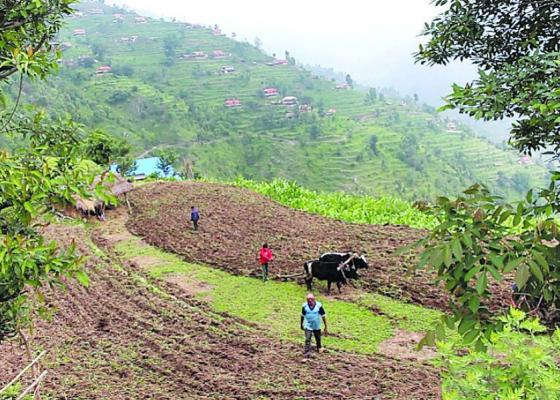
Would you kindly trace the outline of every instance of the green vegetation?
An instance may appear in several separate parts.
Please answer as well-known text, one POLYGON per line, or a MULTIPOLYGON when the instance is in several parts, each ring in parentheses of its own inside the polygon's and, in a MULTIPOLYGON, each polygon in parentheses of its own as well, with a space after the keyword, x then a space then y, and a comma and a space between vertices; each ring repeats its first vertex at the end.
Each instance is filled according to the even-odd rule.
MULTIPOLYGON (((65 277, 76 277, 82 284, 87 284, 87 278, 80 268, 79 258, 74 255, 73 247, 63 251, 59 250, 55 243, 47 243, 41 234, 40 225, 55 205, 72 203, 74 195, 86 196, 91 175, 88 161, 84 159, 79 143, 80 131, 72 121, 48 119, 43 113, 30 116, 18 112, 18 102, 7 109, 5 103, 0 101, 0 126, 15 143, 13 151, 0 151, 0 260, 0 343, 6 338, 16 336, 31 324, 35 311, 43 312, 46 302, 43 289, 48 286, 62 285, 65 277)), ((25 78, 44 78, 56 65, 50 46, 44 46, 45 42, 53 38, 60 27, 62 19, 71 12, 72 0, 38 2, 18 2, 8 1, 3 4, 9 11, 4 17, 0 34, 0 84, 4 84, 8 77, 15 74, 19 76, 19 92, 25 78)), ((0 90, 0 98, 4 98, 4 91, 0 90)))
POLYGON ((376 198, 369 196, 359 196, 342 193, 320 193, 306 189, 294 182, 281 179, 276 179, 270 182, 259 182, 238 178, 234 183, 235 185, 253 190, 287 206, 351 223, 376 224, 400 224, 420 228, 432 228, 436 221, 430 216, 415 208, 408 202, 394 198, 376 198))
POLYGON ((35 104, 75 115, 87 126, 102 129, 129 142, 135 154, 149 154, 158 149, 175 148, 180 156, 179 165, 189 165, 194 174, 229 181, 240 175, 248 179, 263 180, 285 177, 314 190, 363 193, 375 196, 393 196, 409 199, 432 199, 437 192, 454 194, 477 180, 507 197, 518 197, 527 187, 544 181, 546 170, 542 165, 519 165, 517 152, 501 149, 479 138, 466 126, 449 129, 448 120, 440 118, 429 106, 376 90, 365 92, 349 87, 336 87, 337 83, 354 83, 349 76, 335 82, 316 76, 298 66, 288 53, 288 64, 269 66, 273 59, 248 43, 238 42, 208 28, 147 18, 145 23, 135 23, 133 13, 94 2, 84 2, 79 7, 85 16, 71 18, 58 40, 64 51, 59 76, 46 83, 26 88, 27 97, 35 104), (283 96, 298 96, 300 107, 279 104, 283 96), (262 90, 267 87, 278 88, 279 96, 266 97, 262 90), (241 107, 225 107, 225 99, 240 99, 241 107), (93 8, 104 10, 102 15, 89 15, 93 8), (226 65, 235 68, 230 74, 221 72, 226 65), (97 71, 102 66, 111 66, 110 72, 97 71), (85 35, 74 33, 74 29, 85 29, 85 35))
POLYGON ((475 399, 484 400, 508 399, 549 400, 559 399, 560 394, 560 371, 556 361, 560 355, 560 331, 556 331, 551 338, 534 336, 547 330, 535 320, 526 320, 523 311, 512 309, 507 317, 501 317, 504 324, 503 331, 493 333, 484 343, 490 350, 486 353, 470 351, 464 355, 463 343, 457 338, 438 343, 439 355, 438 363, 443 369, 442 393, 444 400, 475 399))
MULTIPOLYGON (((560 302, 558 249, 559 239, 557 215, 560 211, 558 182, 560 173, 553 171, 548 188, 528 192, 522 201, 512 204, 490 194, 486 187, 476 184, 455 199, 440 197, 432 211, 438 222, 430 236, 416 244, 423 249, 418 267, 431 266, 449 291, 454 315, 445 321, 449 327, 456 326, 466 343, 475 342, 478 350, 483 349, 493 332, 502 328, 502 319, 492 314, 485 305, 490 298, 490 282, 502 282, 507 274, 515 275, 520 307, 533 315, 539 315, 547 325, 556 326, 560 320, 558 313, 560 302)), ((437 4, 448 8, 430 24, 426 25, 425 35, 430 37, 428 43, 420 48, 417 57, 418 62, 444 65, 454 59, 468 59, 478 66, 480 78, 462 87, 455 84, 446 106, 485 120, 495 120, 516 114, 521 117, 513 126, 510 140, 521 153, 551 150, 552 158, 559 159, 560 97, 557 67, 560 63, 560 44, 548 34, 560 26, 560 7, 558 3, 528 4, 522 1, 482 3, 478 2, 438 0, 437 4), (510 14, 520 15, 519 25, 509 26, 510 14)), ((441 327, 435 333, 442 337, 441 327)))
MULTIPOLYGON (((157 278, 179 277, 189 289, 197 291, 197 297, 208 301, 215 310, 233 315, 263 327, 269 335, 300 344, 302 335, 299 326, 299 317, 306 292, 304 287, 293 283, 268 282, 264 283, 257 279, 232 275, 223 271, 208 267, 184 262, 176 256, 163 252, 153 247, 140 243, 140 239, 136 238, 119 243, 116 247, 118 253, 124 258, 146 257, 150 260, 147 267, 150 274, 157 278)), ((329 329, 331 336, 325 337, 325 346, 329 348, 371 354, 376 352, 380 343, 393 335, 394 329, 403 329, 415 332, 420 332, 433 327, 432 323, 440 317, 441 313, 392 300, 380 295, 364 295, 356 303, 319 297, 328 313, 329 329), (381 310, 383 315, 372 314, 371 307, 381 310)))

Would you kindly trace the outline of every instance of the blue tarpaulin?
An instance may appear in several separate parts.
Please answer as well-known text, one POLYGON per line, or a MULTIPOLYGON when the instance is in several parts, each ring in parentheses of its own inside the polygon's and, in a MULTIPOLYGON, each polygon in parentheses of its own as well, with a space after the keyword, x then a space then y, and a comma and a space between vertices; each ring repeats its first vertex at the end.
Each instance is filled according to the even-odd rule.
MULTIPOLYGON (((132 176, 139 176, 143 175, 146 176, 150 175, 154 173, 161 177, 171 177, 175 175, 174 167, 170 167, 168 174, 166 176, 158 167, 159 157, 152 157, 148 158, 138 159, 134 161, 136 161, 137 169, 133 172, 132 176)), ((117 172, 117 164, 113 164, 110 168, 112 172, 117 172)))

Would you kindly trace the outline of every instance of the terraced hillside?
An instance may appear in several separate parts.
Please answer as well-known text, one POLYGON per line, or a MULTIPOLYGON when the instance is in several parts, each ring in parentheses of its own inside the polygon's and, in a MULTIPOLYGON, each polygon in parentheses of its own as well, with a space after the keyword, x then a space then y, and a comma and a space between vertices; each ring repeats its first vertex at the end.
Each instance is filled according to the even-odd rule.
POLYGON ((517 153, 502 150, 476 136, 465 126, 454 126, 436 115, 430 107, 410 101, 365 93, 313 75, 297 65, 289 55, 285 63, 265 54, 253 46, 227 37, 216 27, 203 27, 151 19, 94 2, 82 2, 79 16, 71 18, 59 38, 63 59, 59 75, 46 84, 25 87, 26 100, 62 112, 67 112, 88 126, 102 128, 133 143, 139 155, 159 147, 174 147, 194 165, 194 171, 205 176, 228 179, 241 175, 252 179, 291 178, 308 187, 321 190, 341 190, 378 195, 389 194, 407 198, 430 198, 441 193, 455 193, 475 181, 483 181, 499 192, 513 198, 530 185, 539 185, 547 172, 540 165, 520 165, 517 153), (284 96, 297 96, 296 105, 281 105, 284 96), (275 88, 279 94, 267 97, 264 88, 275 88))

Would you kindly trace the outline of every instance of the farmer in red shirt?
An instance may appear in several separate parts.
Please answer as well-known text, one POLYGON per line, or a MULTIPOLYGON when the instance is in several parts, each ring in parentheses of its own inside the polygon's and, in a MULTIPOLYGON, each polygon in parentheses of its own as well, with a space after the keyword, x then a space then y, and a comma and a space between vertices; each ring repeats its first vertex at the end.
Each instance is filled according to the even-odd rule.
POLYGON ((260 248, 259 259, 259 261, 261 265, 263 273, 263 280, 265 283, 268 279, 268 263, 272 261, 273 259, 273 255, 271 251, 268 247, 267 243, 263 243, 261 250, 260 248))

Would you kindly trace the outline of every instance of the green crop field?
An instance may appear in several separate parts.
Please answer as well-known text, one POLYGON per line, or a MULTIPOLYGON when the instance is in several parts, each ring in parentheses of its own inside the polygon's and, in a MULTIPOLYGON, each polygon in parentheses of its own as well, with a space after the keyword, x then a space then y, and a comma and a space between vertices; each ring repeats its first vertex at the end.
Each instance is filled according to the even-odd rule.
POLYGON ((455 194, 476 181, 486 183, 498 193, 510 198, 518 197, 527 188, 542 183, 548 172, 543 165, 520 165, 516 152, 502 149, 476 136, 469 127, 459 124, 457 129, 448 129, 448 121, 437 115, 430 106, 409 100, 370 94, 352 88, 336 89, 337 82, 313 75, 291 59, 288 64, 266 65, 275 59, 249 44, 229 38, 210 27, 203 27, 147 18, 145 23, 135 23, 135 13, 85 1, 79 7, 83 14, 69 19, 58 40, 64 50, 59 74, 45 83, 26 84, 24 91, 26 101, 63 113, 68 113, 88 127, 103 129, 130 142, 137 156, 146 155, 158 148, 176 148, 182 159, 192 164, 195 173, 207 177, 232 180, 238 176, 261 181, 284 176, 314 190, 393 196, 409 199, 432 199, 438 194, 455 194), (297 96, 300 108, 280 104, 283 96, 297 96), (262 92, 265 87, 276 87, 280 94, 267 99, 262 92), (226 99, 239 99, 241 106, 229 108, 224 105, 226 99), (100 66, 111 66, 110 73, 95 74, 100 66), (74 36, 74 29, 85 29, 85 36, 74 36), (220 73, 226 65, 235 68, 231 73, 220 73), (93 8, 102 8, 103 14, 90 15, 93 8), (193 52, 204 52, 205 58, 192 57, 193 52), (214 57, 214 51, 220 51, 222 56, 214 57))

